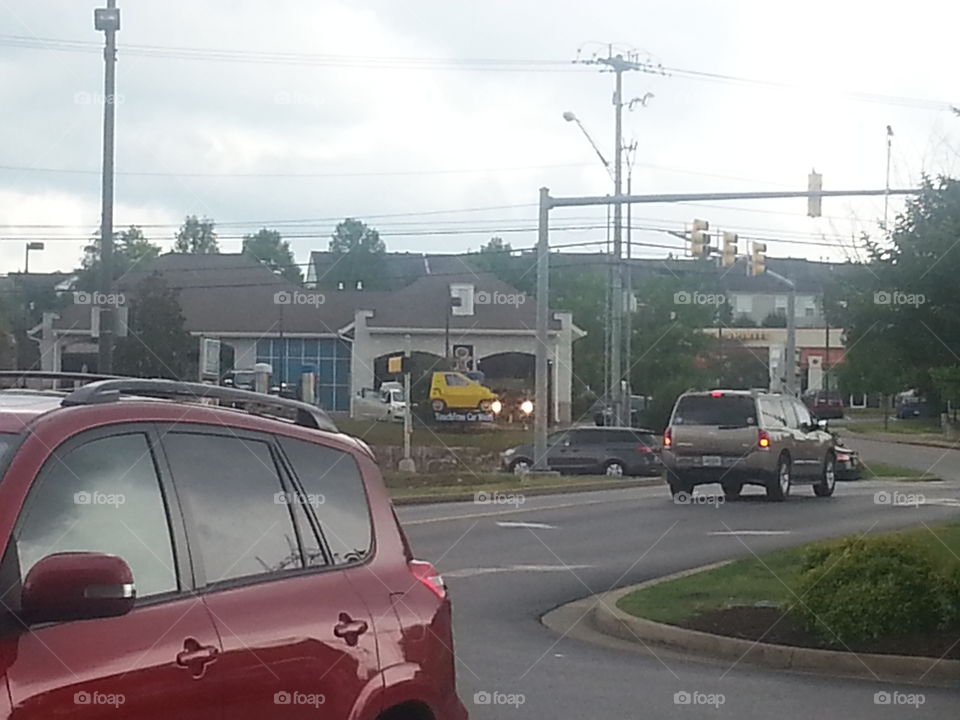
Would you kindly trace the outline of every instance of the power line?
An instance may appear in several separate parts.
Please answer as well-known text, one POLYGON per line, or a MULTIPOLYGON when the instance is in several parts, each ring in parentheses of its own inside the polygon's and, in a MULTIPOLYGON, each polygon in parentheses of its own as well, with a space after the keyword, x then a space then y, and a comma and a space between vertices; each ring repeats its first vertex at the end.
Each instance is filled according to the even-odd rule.
MULTIPOLYGON (((565 163, 557 164, 489 168, 474 168, 419 170, 341 172, 337 173, 311 172, 238 172, 116 171, 116 175, 136 177, 166 177, 181 178, 185 177, 206 178, 306 179, 313 178, 332 178, 400 176, 462 174, 522 171, 582 167, 593 165, 586 163, 565 163)), ((84 174, 99 175, 101 171, 96 169, 37 167, 8 165, 0 165, 0 171, 30 172, 60 174, 84 174)))
MULTIPOLYGON (((583 72, 589 70, 581 64, 564 60, 524 58, 459 58, 338 55, 199 48, 136 44, 122 46, 123 52, 132 56, 261 64, 278 64, 384 70, 456 70, 506 72, 583 72)), ((858 101, 937 111, 952 111, 955 105, 947 101, 886 94, 855 90, 833 90, 776 80, 759 79, 707 71, 656 66, 667 75, 683 79, 768 88, 845 96, 858 101)), ((25 49, 65 52, 98 53, 102 50, 93 42, 14 35, 0 35, 0 45, 25 49)))

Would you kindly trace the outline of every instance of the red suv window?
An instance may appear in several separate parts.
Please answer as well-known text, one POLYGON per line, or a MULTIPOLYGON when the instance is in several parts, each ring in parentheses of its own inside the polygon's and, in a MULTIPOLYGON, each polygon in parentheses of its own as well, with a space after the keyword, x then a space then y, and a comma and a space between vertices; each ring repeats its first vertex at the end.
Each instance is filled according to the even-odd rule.
POLYGON ((191 546, 199 553, 208 584, 250 576, 300 568, 304 565, 292 519, 290 503, 268 444, 257 440, 209 434, 172 432, 166 435, 163 442, 179 497, 190 522, 200 537, 191 546))
POLYGON ((14 532, 22 579, 39 560, 54 553, 84 551, 119 555, 125 559, 134 574, 139 597, 178 590, 168 517, 153 456, 145 434, 133 433, 101 438, 62 450, 58 448, 47 462, 31 489, 14 532))
POLYGON ((353 457, 347 453, 324 446, 289 438, 281 438, 280 443, 302 487, 306 499, 319 521, 322 534, 336 564, 346 564, 362 560, 370 551, 372 534, 368 502, 359 469, 353 457))

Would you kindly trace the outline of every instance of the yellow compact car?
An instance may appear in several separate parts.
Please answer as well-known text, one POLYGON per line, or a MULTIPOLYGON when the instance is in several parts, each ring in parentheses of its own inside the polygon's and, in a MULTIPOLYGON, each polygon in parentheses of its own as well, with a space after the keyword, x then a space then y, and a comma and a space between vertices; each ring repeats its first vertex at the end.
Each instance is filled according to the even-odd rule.
POLYGON ((496 394, 486 387, 459 372, 445 371, 443 372, 434 372, 431 379, 430 398, 433 410, 437 412, 443 412, 448 409, 478 409, 484 412, 500 412, 500 403, 496 394))

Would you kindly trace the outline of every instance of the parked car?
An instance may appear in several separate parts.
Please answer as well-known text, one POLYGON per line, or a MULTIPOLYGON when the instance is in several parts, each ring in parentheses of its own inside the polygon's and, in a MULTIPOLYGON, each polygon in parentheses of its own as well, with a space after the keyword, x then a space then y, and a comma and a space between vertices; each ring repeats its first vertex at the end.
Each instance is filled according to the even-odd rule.
POLYGON ((3 541, 0 640, 5 690, 0 695, 0 718, 97 720, 111 716, 149 720, 228 717, 238 720, 324 718, 468 718, 456 693, 450 603, 442 577, 429 563, 415 558, 397 520, 372 453, 363 442, 340 433, 321 410, 305 403, 211 385, 123 378, 90 383, 71 392, 0 391, 0 537, 3 541), (233 407, 188 402, 199 397, 233 407))
POLYGON ((675 496, 691 493, 695 485, 719 483, 727 497, 736 498, 746 483, 763 486, 769 499, 783 501, 796 484, 810 484, 819 498, 833 495, 836 479, 835 439, 827 430, 825 421, 815 421, 806 406, 791 396, 757 391, 714 390, 684 393, 678 398, 664 434, 662 455, 671 492, 675 496))
MULTIPOLYGON (((605 474, 611 476, 634 475, 659 475, 662 471, 656 434, 652 430, 617 427, 580 427, 552 433, 547 438, 547 464, 550 470, 572 474, 605 474)), ((529 472, 534 466, 534 449, 532 445, 524 445, 506 450, 501 456, 501 465, 504 470, 518 474, 529 472)))
POLYGON ((399 422, 403 422, 407 407, 401 390, 384 383, 378 391, 368 388, 361 388, 354 400, 352 415, 355 419, 381 420, 399 422))
POLYGON ((850 481, 860 480, 862 476, 862 463, 856 450, 839 445, 836 445, 835 450, 836 465, 835 469, 837 480, 850 481))
POLYGON ((451 371, 432 372, 429 398, 434 412, 444 412, 448 409, 463 410, 480 410, 486 412, 499 412, 500 407, 497 395, 488 388, 473 380, 463 373, 451 371))
POLYGON ((935 407, 923 400, 912 400, 898 404, 895 415, 897 419, 905 420, 923 418, 930 418, 937 417, 938 413, 935 407))
POLYGON ((803 394, 802 398, 804 403, 816 419, 838 419, 844 417, 844 405, 841 393, 835 391, 813 390, 803 394))

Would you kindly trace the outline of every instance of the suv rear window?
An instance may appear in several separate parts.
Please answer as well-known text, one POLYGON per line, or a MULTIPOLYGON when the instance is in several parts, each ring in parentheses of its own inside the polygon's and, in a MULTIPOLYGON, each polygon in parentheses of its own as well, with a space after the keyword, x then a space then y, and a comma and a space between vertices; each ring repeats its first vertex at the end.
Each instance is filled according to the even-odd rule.
POLYGON ((738 395, 711 396, 707 395, 687 395, 679 399, 674 415, 673 424, 682 425, 743 426, 756 425, 756 415, 754 399, 748 396, 738 395))

